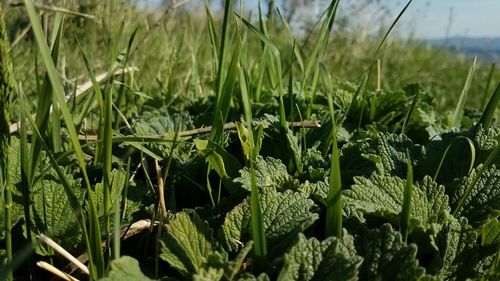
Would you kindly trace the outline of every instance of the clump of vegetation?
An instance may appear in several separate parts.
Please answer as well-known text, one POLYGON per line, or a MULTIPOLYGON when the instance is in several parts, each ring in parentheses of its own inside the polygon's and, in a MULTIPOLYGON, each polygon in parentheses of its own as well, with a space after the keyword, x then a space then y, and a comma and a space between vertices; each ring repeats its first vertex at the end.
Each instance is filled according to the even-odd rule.
POLYGON ((11 44, 0 24, 0 120, 2 157, 0 161, 0 279, 48 279, 52 274, 64 279, 118 280, 311 280, 497 280, 500 276, 500 192, 499 149, 500 127, 495 117, 500 95, 496 69, 414 43, 389 40, 389 35, 412 1, 401 11, 380 38, 361 41, 337 24, 339 0, 332 0, 312 33, 298 38, 280 10, 250 16, 230 0, 224 2, 220 18, 207 2, 203 17, 191 17, 182 10, 183 3, 172 2, 159 19, 129 3, 118 5, 113 1, 85 5, 72 1, 44 5, 26 0, 18 7, 8 7, 11 44), (26 33, 14 24, 26 21, 26 33))

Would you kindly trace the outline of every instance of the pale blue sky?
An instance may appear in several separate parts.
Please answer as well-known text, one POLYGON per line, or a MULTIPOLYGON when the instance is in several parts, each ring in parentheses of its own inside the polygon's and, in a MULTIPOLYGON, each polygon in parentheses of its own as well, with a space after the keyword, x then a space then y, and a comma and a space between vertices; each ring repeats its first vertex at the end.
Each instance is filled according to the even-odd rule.
MULTIPOLYGON (((488 37, 500 37, 500 0, 414 0, 405 16, 398 26, 399 34, 404 36, 412 32, 416 37, 424 39, 433 38, 441 38, 446 36, 449 29, 449 36, 488 37), (452 21, 450 26, 450 13, 452 21)), ((389 24, 407 2, 406 0, 381 0, 381 2, 386 4, 390 9, 393 15, 387 20, 389 24)), ((317 11, 321 9, 329 3, 329 0, 311 0, 311 10, 317 11)), ((242 0, 248 8, 256 8, 258 0, 242 0)), ((361 2, 366 0, 341 0, 341 10, 343 5, 347 5, 356 1, 361 2)), ((192 3, 202 3, 205 1, 199 0, 192 0, 192 3)), ((152 3, 161 1, 159 0, 144 0, 152 3)), ((289 0, 278 0, 278 2, 285 3, 289 0)), ((220 3, 220 0, 216 0, 215 3, 220 3)))
MULTIPOLYGON (((408 12, 408 17, 402 23, 403 29, 415 29, 416 35, 421 38, 429 38, 444 37, 449 25, 450 11, 452 16, 452 22, 450 30, 450 36, 490 37, 500 37, 500 0, 414 0, 408 12)), ((388 3, 392 2, 396 11, 404 6, 404 1, 398 0, 386 1, 388 3)))

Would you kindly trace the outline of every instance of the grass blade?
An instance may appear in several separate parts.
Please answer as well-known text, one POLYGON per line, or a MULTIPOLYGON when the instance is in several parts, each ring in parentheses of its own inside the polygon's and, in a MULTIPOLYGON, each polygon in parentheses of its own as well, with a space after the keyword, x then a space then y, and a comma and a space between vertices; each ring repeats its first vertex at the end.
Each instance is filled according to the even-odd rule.
POLYGON ((494 115, 500 101, 500 84, 499 82, 495 91, 489 101, 479 121, 479 125, 480 123, 484 129, 488 129, 491 125, 494 115))
POLYGON ((266 238, 265 234, 263 214, 260 205, 259 189, 256 182, 255 171, 255 164, 257 153, 254 140, 252 124, 252 117, 251 104, 248 92, 248 88, 244 71, 242 67, 239 67, 239 73, 240 87, 246 122, 249 140, 248 142, 250 154, 249 161, 250 166, 251 188, 251 228, 252 238, 254 242, 254 248, 256 259, 256 266, 262 268, 266 262, 267 250, 266 238))
POLYGON ((458 102, 454 112, 452 122, 450 128, 454 127, 459 126, 463 115, 463 111, 465 104, 466 99, 471 85, 475 70, 476 67, 477 57, 476 57, 473 62, 472 66, 469 70, 468 75, 458 102))
POLYGON ((325 87, 328 98, 328 102, 332 124, 331 138, 332 144, 330 176, 329 177, 329 187, 326 204, 327 204, 325 230, 326 237, 332 236, 341 237, 342 233, 342 185, 341 176, 340 159, 337 138, 337 122, 334 109, 333 102, 331 80, 332 82, 331 76, 327 73, 322 76, 322 80, 325 87))
POLYGON ((485 109, 487 97, 489 96, 489 92, 492 80, 493 80, 493 75, 495 71, 496 67, 496 63, 492 63, 490 70, 487 77, 487 80, 482 97, 480 108, 480 109, 484 110, 485 109))
POLYGON ((90 268, 92 277, 96 279, 104 275, 105 267, 102 250, 100 245, 101 239, 100 230, 96 206, 92 195, 93 191, 91 188, 89 179, 87 174, 86 165, 71 114, 66 103, 64 90, 56 69, 54 62, 51 57, 41 25, 36 11, 31 0, 24 0, 26 8, 32 26, 33 32, 49 77, 53 90, 54 95, 57 100, 71 140, 77 158, 80 166, 81 170, 89 195, 89 212, 90 238, 92 246, 89 250, 91 264, 90 268))

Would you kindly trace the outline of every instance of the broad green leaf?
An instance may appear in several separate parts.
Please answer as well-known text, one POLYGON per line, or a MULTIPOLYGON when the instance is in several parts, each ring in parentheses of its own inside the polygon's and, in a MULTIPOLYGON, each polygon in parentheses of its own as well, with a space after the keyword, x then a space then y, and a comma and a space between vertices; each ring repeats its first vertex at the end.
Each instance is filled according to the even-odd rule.
MULTIPOLYGON (((344 195, 348 206, 352 206, 356 210, 358 210, 365 214, 384 218, 396 225, 399 223, 399 215, 402 209, 403 203, 403 196, 405 185, 405 181, 397 177, 379 175, 374 173, 370 178, 355 178, 355 183, 350 190, 345 190, 344 195)), ((410 228, 421 227, 424 229, 430 228, 433 223, 439 224, 444 222, 449 215, 450 209, 448 205, 448 199, 443 186, 438 185, 429 177, 425 177, 422 183, 415 183, 413 197, 410 208, 410 228)))
POLYGON ((157 154, 162 156, 165 158, 172 155, 175 160, 183 162, 188 161, 191 155, 191 144, 184 142, 178 137, 176 142, 174 145, 175 132, 184 131, 194 129, 194 126, 190 115, 186 113, 177 113, 171 114, 166 110, 160 109, 142 114, 140 118, 133 123, 132 128, 135 135, 138 136, 150 137, 155 136, 164 136, 168 141, 160 143, 150 143, 145 146, 157 154), (174 148, 173 153, 171 153, 171 148, 174 148))
POLYGON ((284 257, 284 265, 277 280, 284 280, 306 281, 313 280, 317 281, 326 280, 357 280, 359 268, 362 262, 362 258, 357 255, 351 237, 344 233, 343 240, 335 237, 330 237, 321 242, 315 238, 307 239, 303 234, 299 234, 299 240, 284 257))
POLYGON ((407 156, 407 150, 413 147, 412 141, 404 135, 388 134, 378 133, 377 138, 373 140, 368 140, 368 146, 366 151, 362 152, 364 157, 376 163, 377 170, 384 174, 394 174, 403 178, 406 176, 407 156))
MULTIPOLYGON (((80 241, 80 229, 73 213, 71 204, 59 178, 55 174, 51 172, 36 182, 33 190, 34 224, 40 232, 50 237, 64 248, 68 250, 73 249, 80 241)), ((67 175, 67 181, 71 185, 81 204, 84 202, 84 193, 79 182, 75 180, 69 175, 67 175)))
POLYGON ((219 248, 213 236, 213 231, 206 222, 204 222, 195 212, 191 215, 187 213, 182 212, 177 214, 175 218, 166 227, 166 232, 162 240, 162 251, 160 257, 181 273, 186 276, 190 273, 194 273, 201 269, 211 255, 214 255, 219 248))
MULTIPOLYGON (((316 210, 316 205, 302 193, 288 190, 282 193, 270 188, 261 190, 260 200, 264 221, 265 232, 269 247, 269 252, 280 249, 289 245, 298 233, 302 231, 312 224, 318 217, 316 210)), ((239 248, 239 245, 249 240, 250 236, 250 203, 248 197, 244 202, 237 206, 227 214, 222 229, 222 235, 227 248, 233 251, 239 248)))
POLYGON ((360 235, 356 241, 356 247, 358 254, 364 258, 359 274, 360 280, 406 280, 419 280, 424 274, 424 268, 418 266, 418 261, 416 257, 417 251, 417 246, 413 244, 408 245, 402 241, 400 233, 396 231, 388 224, 384 224, 379 228, 371 230, 366 230, 360 235))
POLYGON ((110 265, 110 270, 106 277, 98 279, 100 281, 121 281, 154 280, 149 278, 142 273, 137 260, 131 257, 127 256, 123 256, 119 258, 112 261, 110 265))
MULTIPOLYGON (((258 156, 255 163, 255 172, 256 182, 257 186, 261 189, 285 189, 289 186, 298 186, 298 181, 293 178, 287 171, 286 167, 280 160, 269 157, 264 159, 262 156, 258 156)), ((251 191, 251 186, 250 171, 248 167, 244 167, 240 172, 241 176, 234 181, 240 183, 241 183, 244 189, 251 191)))
POLYGON ((494 219, 491 219, 481 227, 481 244, 482 246, 495 245, 499 245, 500 243, 500 221, 496 218, 492 218, 494 219))
POLYGON ((470 223, 474 225, 487 218, 490 213, 495 210, 500 210, 500 170, 495 167, 493 164, 491 167, 486 169, 480 176, 478 181, 472 188, 471 192, 466 195, 466 192, 473 183, 476 176, 481 167, 478 167, 471 172, 469 176, 463 178, 459 181, 457 186, 451 189, 451 185, 447 191, 450 197, 450 204, 452 208, 456 208, 461 200, 465 196, 462 207, 457 210, 457 216, 462 216, 467 217, 470 223))
POLYGON ((447 280, 465 280, 477 276, 478 270, 482 267, 479 254, 479 250, 476 243, 478 236, 478 232, 471 227, 464 217, 459 220, 452 218, 448 223, 444 224, 442 229, 433 239, 433 244, 437 249, 438 252, 433 259, 428 267, 429 273, 436 274, 437 277, 447 280))

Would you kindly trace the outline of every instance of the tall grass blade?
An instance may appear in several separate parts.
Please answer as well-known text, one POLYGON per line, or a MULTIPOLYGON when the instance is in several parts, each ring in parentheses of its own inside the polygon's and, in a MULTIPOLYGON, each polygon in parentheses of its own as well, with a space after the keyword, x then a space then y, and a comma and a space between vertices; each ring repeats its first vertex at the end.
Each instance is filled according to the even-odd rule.
POLYGON ((402 210, 400 214, 400 225, 402 237, 403 237, 403 241, 407 241, 409 229, 410 213, 411 206, 412 202, 413 192, 414 187, 413 184, 413 170, 411 161, 408 154, 407 166, 407 170, 406 185, 405 185, 402 210))
POLYGON ((454 127, 459 126, 463 115, 463 111, 468 93, 470 89, 475 70, 476 67, 477 57, 476 57, 473 62, 472 66, 469 70, 466 81, 463 88, 461 95, 454 112, 452 121, 451 126, 450 128, 454 127))
POLYGON ((71 142, 73 146, 89 195, 89 219, 91 248, 89 249, 89 256, 91 263, 90 268, 92 277, 96 279, 104 275, 105 269, 105 265, 101 245, 101 239, 100 230, 96 206, 92 195, 93 191, 87 174, 86 165, 71 114, 66 103, 64 90, 48 48, 42 28, 37 13, 31 0, 24 0, 29 19, 32 25, 33 32, 49 77, 53 89, 53 93, 58 103, 70 137, 71 142))
POLYGON ((256 182, 255 169, 255 163, 257 155, 253 133, 252 122, 252 117, 251 102, 248 93, 248 89, 247 80, 244 72, 243 67, 239 67, 239 73, 240 87, 245 116, 249 139, 248 144, 250 147, 250 157, 249 157, 251 184, 251 228, 252 238, 254 242, 254 248, 257 266, 262 268, 266 264, 267 248, 264 226, 264 221, 262 211, 260 204, 259 189, 256 182))
POLYGON ((342 184, 341 178, 340 157, 337 139, 337 122, 333 102, 333 96, 332 98, 333 91, 331 83, 331 76, 325 70, 322 79, 328 99, 329 110, 332 123, 331 139, 332 145, 329 182, 329 188, 327 196, 326 205, 327 210, 326 211, 325 236, 327 237, 332 236, 341 237, 342 233, 342 184))
POLYGON ((489 95, 489 92, 492 80, 493 80, 493 75, 495 71, 496 67, 496 63, 492 63, 490 70, 487 77, 487 81, 484 89, 481 102, 480 109, 484 110, 486 105, 486 101, 489 95))
POLYGON ((218 64, 216 82, 216 99, 218 104, 222 94, 223 94, 224 69, 224 61, 226 54, 226 43, 228 35, 228 27, 230 19, 232 14, 230 11, 233 6, 233 0, 226 0, 225 3, 223 23, 222 27, 221 40, 219 52, 218 64))
POLYGON ((491 97, 479 121, 479 125, 480 123, 484 129, 488 129, 491 125, 494 115, 500 101, 500 82, 497 86, 495 91, 491 97))

